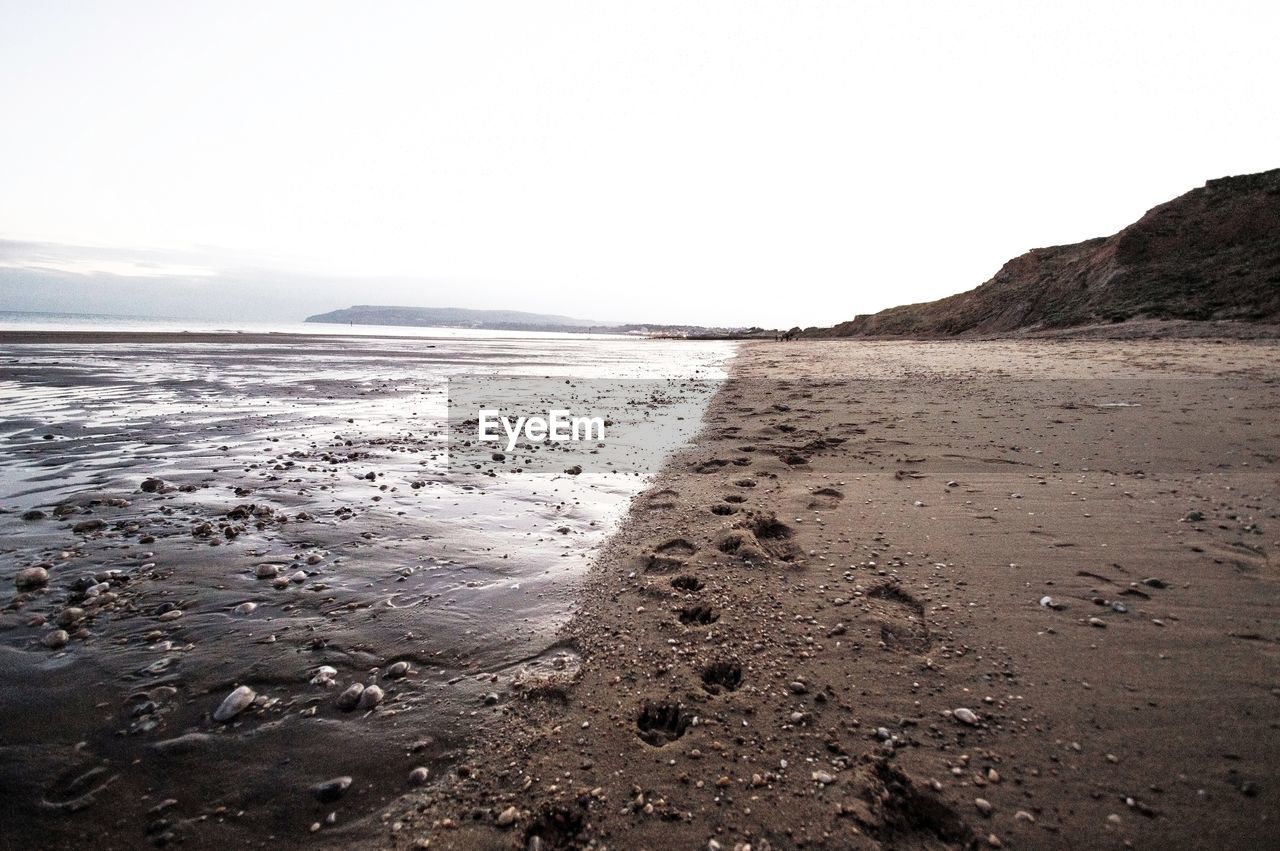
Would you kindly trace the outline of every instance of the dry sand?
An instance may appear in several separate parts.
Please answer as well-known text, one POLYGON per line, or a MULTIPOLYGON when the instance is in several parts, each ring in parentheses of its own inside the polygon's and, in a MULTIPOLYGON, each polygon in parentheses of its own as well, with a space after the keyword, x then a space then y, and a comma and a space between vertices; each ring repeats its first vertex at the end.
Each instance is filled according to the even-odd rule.
POLYGON ((494 713, 460 767, 372 820, 327 834, 331 842, 441 848, 925 848, 972 845, 1015 847, 1276 847, 1280 806, 1280 582, 1271 552, 1277 539, 1280 347, 1271 342, 973 342, 969 343, 765 342, 742 347, 731 381, 713 402, 701 439, 675 456, 597 561, 567 636, 585 656, 575 675, 532 681, 494 713))

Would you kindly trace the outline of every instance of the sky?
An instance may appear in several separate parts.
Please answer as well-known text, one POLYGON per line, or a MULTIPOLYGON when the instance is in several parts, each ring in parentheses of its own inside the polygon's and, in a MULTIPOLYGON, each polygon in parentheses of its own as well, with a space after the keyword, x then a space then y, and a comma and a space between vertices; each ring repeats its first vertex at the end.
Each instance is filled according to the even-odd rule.
POLYGON ((362 303, 531 310, 605 320, 783 327, 833 324, 863 313, 971 289, 1027 249, 1111 234, 1156 205, 1217 177, 1280 167, 1280 4, 1272 2, 710 2, 228 2, 0 2, 0 307, 77 303, 76 279, 137 315, 202 300, 202 310, 251 311, 254 280, 277 319, 362 303))

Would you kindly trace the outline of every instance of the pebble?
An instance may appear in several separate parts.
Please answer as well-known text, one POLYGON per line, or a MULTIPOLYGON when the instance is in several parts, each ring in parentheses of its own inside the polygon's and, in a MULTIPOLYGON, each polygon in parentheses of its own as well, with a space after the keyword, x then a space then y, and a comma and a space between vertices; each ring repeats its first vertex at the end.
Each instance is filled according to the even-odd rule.
POLYGON ((1106 622, 1099 618, 1095 617, 1090 617, 1088 620, 1089 625, 1098 628, 1106 628, 1107 625, 1106 622))
POLYGON ((352 782, 352 776, 340 776, 314 785, 311 789, 313 796, 322 803, 332 803, 341 798, 352 782))
POLYGON ((59 626, 66 627, 74 625, 83 620, 86 614, 84 609, 77 607, 68 607, 60 612, 57 617, 56 621, 59 626))
POLYGON ((411 786, 419 786, 423 785, 427 782, 429 775, 429 771, 427 767, 419 766, 411 770, 408 777, 408 781, 411 786))
POLYGON ((404 677, 409 671, 409 663, 404 661, 398 661, 389 666, 384 673, 384 677, 390 679, 396 679, 404 677))
POLYGON ((497 693, 490 693, 484 696, 483 701, 485 705, 495 705, 499 702, 500 698, 497 693))
POLYGON ((1113 601, 1110 605, 1111 609, 1117 613, 1124 614, 1128 612, 1126 604, 1120 601, 1113 601))
POLYGON ((291 582, 300 584, 306 581, 308 577, 305 571, 301 570, 298 570, 289 577, 291 582))
POLYGON ((365 688, 363 684, 355 683, 350 686, 339 695, 336 701, 337 706, 340 710, 349 711, 355 708, 360 701, 365 688))
POLYGON ((1031 813, 1024 810, 1020 810, 1016 812, 1014 817, 1016 821, 1031 823, 1035 823, 1036 819, 1031 813))
POLYGON ((331 666, 323 665, 318 667, 309 682, 314 685, 331 685, 338 672, 331 666))
POLYGON ((518 809, 514 806, 509 806, 498 815, 497 820, 497 824, 501 827, 508 827, 515 823, 519 815, 518 809))
POLYGON ((261 579, 274 578, 279 572, 278 566, 271 564, 259 564, 256 569, 256 574, 257 578, 261 579))
POLYGON ((59 649, 65 646, 69 640, 69 635, 66 630, 58 629, 45 634, 40 641, 46 647, 52 649, 59 649))
POLYGON ((824 785, 830 784, 834 782, 834 777, 828 772, 819 770, 812 773, 810 778, 824 785))
POLYGON ((19 571, 14 580, 16 587, 20 590, 28 590, 40 587, 47 584, 49 575, 45 568, 37 567, 30 567, 19 571))
POLYGON ((371 709, 379 705, 384 700, 384 692, 378 685, 371 685, 364 688, 359 697, 358 708, 363 710, 367 709, 371 709))
POLYGON ((953 710, 952 713, 953 717, 965 724, 973 726, 978 724, 980 720, 976 713, 967 708, 961 707, 953 710))
POLYGON ((247 686, 242 685, 233 690, 222 702, 213 715, 214 721, 225 722, 231 720, 250 705, 256 697, 255 692, 247 686))
POLYGON ((233 608, 233 613, 237 615, 248 615, 254 612, 258 606, 258 604, 254 602, 244 602, 233 608))
POLYGON ((977 810, 984 816, 990 816, 994 809, 992 804, 987 800, 983 798, 974 798, 974 804, 977 810))
POLYGON ((799 695, 805 694, 808 690, 806 684, 800 681, 794 681, 789 684, 789 688, 792 693, 799 695))

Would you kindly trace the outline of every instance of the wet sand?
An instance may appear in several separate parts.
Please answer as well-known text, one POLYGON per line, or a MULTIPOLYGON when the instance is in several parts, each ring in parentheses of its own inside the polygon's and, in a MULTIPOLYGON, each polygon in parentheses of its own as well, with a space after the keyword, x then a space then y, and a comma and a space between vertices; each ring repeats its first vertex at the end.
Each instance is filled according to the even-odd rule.
POLYGON ((595 562, 564 640, 583 657, 580 668, 528 678, 514 699, 493 711, 459 766, 365 822, 326 834, 333 847, 365 841, 402 848, 889 848, 996 847, 1065 848, 1273 847, 1280 832, 1280 579, 1273 554, 1280 529, 1280 347, 1261 341, 1077 341, 948 343, 836 341, 744 344, 695 444, 675 455, 595 562))
MULTIPOLYGON (((665 456, 659 446, 648 473, 519 476, 492 462, 481 469, 447 467, 444 381, 459 374, 656 376, 713 371, 728 349, 638 340, 519 339, 494 335, 459 339, 7 333, 0 337, 0 542, 0 793, 0 847, 238 847, 311 843, 314 830, 339 830, 385 807, 425 770, 429 782, 451 773, 481 720, 500 710, 514 680, 573 671, 579 654, 557 634, 572 610, 588 561, 665 456), (354 778, 337 807, 315 786, 342 776, 354 778), (364 703, 346 707, 339 694, 365 685, 364 703), (246 694, 243 704, 218 712, 231 694, 246 694)), ((699 408, 692 417, 670 420, 658 443, 669 447, 697 433, 699 408)), ((664 419, 665 410, 641 412, 647 421, 664 419)))

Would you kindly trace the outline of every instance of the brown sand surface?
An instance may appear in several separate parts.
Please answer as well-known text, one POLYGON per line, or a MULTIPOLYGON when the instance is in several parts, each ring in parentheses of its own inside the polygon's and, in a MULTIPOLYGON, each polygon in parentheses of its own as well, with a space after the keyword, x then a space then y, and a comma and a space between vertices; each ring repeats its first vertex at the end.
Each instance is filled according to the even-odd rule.
POLYGON ((585 658, 575 674, 532 680, 493 713, 459 767, 377 817, 325 835, 337 844, 382 839, 399 848, 926 848, 963 846, 1085 848, 1276 847, 1280 840, 1280 578, 1274 557, 1280 489, 1280 349, 1275 344, 1213 341, 889 343, 828 342, 746 344, 709 412, 701 438, 674 457, 596 562, 567 635, 585 658))

